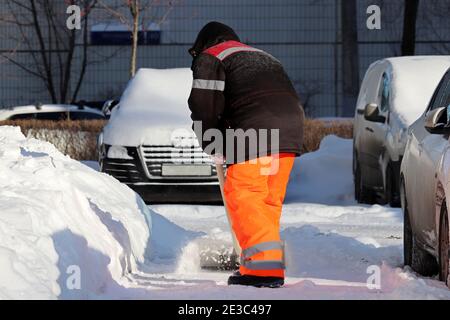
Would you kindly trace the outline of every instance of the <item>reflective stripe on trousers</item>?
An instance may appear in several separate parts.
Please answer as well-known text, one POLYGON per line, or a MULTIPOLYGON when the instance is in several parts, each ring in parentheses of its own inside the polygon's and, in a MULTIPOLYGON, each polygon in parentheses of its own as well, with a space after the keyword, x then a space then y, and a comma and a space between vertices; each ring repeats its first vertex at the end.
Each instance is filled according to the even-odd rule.
POLYGON ((233 165, 228 168, 224 191, 233 229, 240 244, 242 251, 240 272, 247 275, 284 277, 284 265, 283 246, 279 234, 281 210, 289 177, 295 158, 293 154, 281 154, 233 165), (260 173, 272 171, 269 175, 260 173))
POLYGON ((269 242, 265 242, 257 244, 253 246, 242 251, 241 255, 240 264, 246 268, 252 270, 266 270, 285 269, 284 256, 284 244, 280 241, 273 241, 269 242), (281 250, 283 256, 283 260, 251 260, 252 256, 270 250, 281 250))

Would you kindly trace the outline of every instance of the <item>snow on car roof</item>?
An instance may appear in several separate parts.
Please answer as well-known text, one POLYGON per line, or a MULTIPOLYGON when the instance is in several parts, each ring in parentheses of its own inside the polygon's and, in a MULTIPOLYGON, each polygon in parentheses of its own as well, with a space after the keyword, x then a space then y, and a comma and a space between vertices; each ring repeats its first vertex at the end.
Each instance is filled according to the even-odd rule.
POLYGON ((398 114, 401 121, 409 125, 416 121, 422 115, 429 103, 435 91, 443 76, 450 66, 450 56, 416 56, 412 57, 406 57, 390 58, 386 59, 392 68, 392 85, 391 90, 392 94, 391 101, 392 111, 398 114))
POLYGON ((186 117, 190 114, 187 101, 191 90, 192 82, 192 73, 190 69, 140 69, 131 81, 124 92, 120 102, 120 109, 130 112, 142 113, 148 117, 147 121, 155 122, 159 122, 164 119, 155 119, 156 113, 160 117, 165 117, 164 121, 177 122, 186 122, 186 117))

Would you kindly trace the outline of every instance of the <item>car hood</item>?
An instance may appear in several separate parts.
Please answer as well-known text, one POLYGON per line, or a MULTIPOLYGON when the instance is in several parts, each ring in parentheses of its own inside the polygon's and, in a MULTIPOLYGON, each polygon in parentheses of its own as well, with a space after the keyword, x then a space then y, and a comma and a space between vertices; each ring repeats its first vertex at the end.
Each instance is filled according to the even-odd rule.
POLYGON ((105 128, 103 132, 103 141, 105 144, 131 147, 137 147, 141 145, 154 146, 166 146, 189 147, 198 147, 199 145, 194 132, 189 125, 183 126, 158 126, 150 125, 144 121, 131 126, 113 123, 105 128), (119 130, 126 133, 123 136, 113 133, 119 130))

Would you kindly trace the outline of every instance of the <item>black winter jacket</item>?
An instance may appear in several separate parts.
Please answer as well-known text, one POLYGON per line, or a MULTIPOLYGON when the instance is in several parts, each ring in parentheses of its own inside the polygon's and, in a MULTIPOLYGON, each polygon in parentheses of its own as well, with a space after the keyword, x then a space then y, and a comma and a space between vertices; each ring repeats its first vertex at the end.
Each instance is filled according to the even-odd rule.
POLYGON ((199 141, 205 151, 211 154, 215 153, 223 154, 229 164, 236 163, 275 153, 292 153, 299 155, 302 149, 304 113, 295 90, 280 62, 269 54, 241 43, 230 27, 216 23, 210 28, 214 31, 208 33, 208 25, 201 31, 191 52, 195 57, 192 65, 193 77, 193 85, 189 101, 189 106, 192 113, 191 117, 193 121, 201 121, 202 126, 201 130, 194 126, 199 141), (212 150, 207 148, 211 141, 207 141, 202 137, 208 129, 220 129, 225 139, 221 143, 224 148, 212 150), (236 129, 241 129, 246 132, 251 129, 258 134, 247 134, 248 139, 244 139, 245 147, 238 141, 236 129))

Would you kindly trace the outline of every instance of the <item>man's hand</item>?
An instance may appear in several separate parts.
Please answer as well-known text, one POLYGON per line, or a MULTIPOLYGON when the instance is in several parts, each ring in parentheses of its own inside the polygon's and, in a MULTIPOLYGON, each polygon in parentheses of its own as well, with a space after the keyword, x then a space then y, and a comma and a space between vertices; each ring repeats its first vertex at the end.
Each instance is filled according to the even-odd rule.
POLYGON ((216 165, 223 165, 225 163, 225 159, 223 155, 219 154, 216 154, 211 156, 212 159, 216 165))

